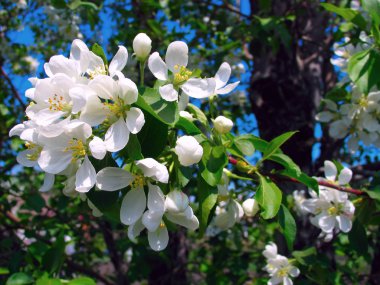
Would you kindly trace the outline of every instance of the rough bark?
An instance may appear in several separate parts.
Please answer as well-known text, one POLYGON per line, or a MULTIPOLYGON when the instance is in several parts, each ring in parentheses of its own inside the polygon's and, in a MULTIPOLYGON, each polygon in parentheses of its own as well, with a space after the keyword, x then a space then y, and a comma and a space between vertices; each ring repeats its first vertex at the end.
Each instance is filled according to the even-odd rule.
MULTIPOLYGON (((331 15, 321 10, 319 6, 319 1, 288 1, 279 0, 272 1, 271 10, 266 17, 275 16, 279 17, 291 14, 297 15, 295 20, 285 22, 291 38, 288 48, 282 42, 277 51, 262 44, 260 39, 254 39, 250 45, 250 51, 254 58, 254 68, 251 79, 250 98, 252 105, 252 111, 256 116, 261 137, 269 140, 287 131, 298 130, 299 132, 292 140, 284 146, 284 151, 298 163, 305 171, 310 172, 312 163, 312 146, 315 142, 314 133, 315 115, 320 100, 325 92, 334 85, 335 77, 329 59, 331 55, 332 36, 326 31, 331 15)), ((251 1, 252 14, 256 14, 260 9, 256 1, 251 1)), ((274 37, 279 35, 275 32, 274 37)))

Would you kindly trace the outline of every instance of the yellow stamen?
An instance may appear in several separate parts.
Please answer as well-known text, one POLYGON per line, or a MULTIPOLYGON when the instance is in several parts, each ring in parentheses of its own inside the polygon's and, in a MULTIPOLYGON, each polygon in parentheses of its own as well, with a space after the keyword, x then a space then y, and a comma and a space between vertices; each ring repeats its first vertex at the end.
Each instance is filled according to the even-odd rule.
POLYGON ((67 104, 65 104, 64 99, 62 96, 58 96, 57 94, 54 94, 54 96, 48 99, 49 106, 49 110, 56 111, 61 111, 65 108, 67 104))
POLYGON ((132 187, 134 188, 143 187, 145 184, 145 180, 144 176, 140 175, 135 175, 134 181, 132 183, 132 187))
POLYGON ((33 143, 29 142, 26 142, 25 145, 28 150, 32 150, 33 152, 26 155, 28 156, 26 156, 28 160, 33 161, 37 161, 39 157, 42 150, 42 147, 33 143))
POLYGON ((86 155, 86 150, 82 140, 73 138, 69 142, 69 146, 64 149, 65 152, 70 151, 72 152, 72 161, 74 162, 79 159, 82 158, 86 155))
POLYGON ((177 72, 174 74, 174 78, 173 83, 177 86, 185 82, 189 79, 192 74, 192 72, 186 68, 187 67, 175 65, 174 68, 177 72))
POLYGON ((88 74, 90 79, 94 79, 97 75, 107 75, 107 74, 106 70, 104 66, 99 66, 94 69, 90 71, 88 71, 88 74))

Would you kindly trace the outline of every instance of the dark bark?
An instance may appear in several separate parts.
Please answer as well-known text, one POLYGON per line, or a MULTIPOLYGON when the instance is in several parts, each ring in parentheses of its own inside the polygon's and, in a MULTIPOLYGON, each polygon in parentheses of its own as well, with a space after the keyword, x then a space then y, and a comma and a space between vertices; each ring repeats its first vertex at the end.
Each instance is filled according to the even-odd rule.
MULTIPOLYGON (((314 135, 314 118, 320 100, 325 92, 334 85, 335 79, 332 67, 329 61, 331 54, 332 36, 325 30, 328 26, 330 15, 319 8, 319 1, 279 1, 272 1, 272 9, 266 17, 274 16, 279 17, 291 14, 298 15, 294 21, 286 21, 285 24, 290 36, 290 40, 288 46, 281 40, 277 52, 263 43, 260 38, 254 39, 250 45, 250 51, 254 58, 254 68, 251 79, 250 98, 252 105, 252 111, 256 116, 261 137, 269 140, 287 131, 295 130, 299 131, 290 142, 284 145, 284 151, 307 172, 311 171, 312 160, 311 156, 312 146, 315 142, 314 135)), ((256 14, 260 9, 256 1, 251 1, 252 13, 256 14)), ((280 37, 275 30, 273 37, 280 37)))

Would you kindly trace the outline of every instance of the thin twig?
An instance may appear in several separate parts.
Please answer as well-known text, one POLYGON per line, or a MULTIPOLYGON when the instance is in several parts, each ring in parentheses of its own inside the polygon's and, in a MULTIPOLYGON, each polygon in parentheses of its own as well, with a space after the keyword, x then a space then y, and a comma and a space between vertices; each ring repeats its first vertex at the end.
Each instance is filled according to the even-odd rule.
POLYGON ((19 93, 12 82, 12 81, 5 71, 4 70, 2 66, 1 67, 1 74, 5 79, 8 83, 9 84, 12 91, 12 92, 16 98, 19 102, 21 106, 25 109, 26 107, 25 103, 23 102, 21 97, 19 93))
MULTIPOLYGON (((335 189, 339 191, 345 192, 357 195, 367 195, 367 193, 366 192, 361 190, 348 187, 345 187, 338 185, 322 180, 317 180, 318 184, 318 185, 327 187, 335 189)), ((271 173, 270 174, 266 174, 266 177, 267 176, 274 180, 281 181, 294 182, 292 183, 304 184, 298 180, 294 178, 288 177, 282 175, 271 173)), ((229 162, 234 165, 238 165, 238 160, 230 156, 229 157, 229 162)))

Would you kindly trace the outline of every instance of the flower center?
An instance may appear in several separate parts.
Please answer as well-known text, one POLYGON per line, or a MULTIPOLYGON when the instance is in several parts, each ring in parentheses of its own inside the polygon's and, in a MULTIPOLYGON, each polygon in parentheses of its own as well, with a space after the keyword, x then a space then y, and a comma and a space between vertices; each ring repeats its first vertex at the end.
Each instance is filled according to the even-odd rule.
POLYGON ((134 181, 132 183, 132 187, 134 188, 138 188, 138 187, 142 188, 145 184, 145 180, 144 176, 140 175, 135 175, 134 181))
POLYGON ((105 102, 103 103, 105 107, 106 107, 110 110, 111 114, 117 117, 118 118, 122 117, 124 118, 127 111, 129 111, 130 107, 129 105, 124 104, 124 101, 120 98, 119 97, 116 101, 110 102, 105 102))
POLYGON ((87 72, 90 79, 94 79, 97 75, 107 75, 107 72, 104 66, 99 66, 94 69, 87 72))
POLYGON ((54 111, 67 111, 69 106, 65 100, 64 101, 64 97, 56 94, 48 99, 49 106, 49 110, 54 111))
POLYGON ((330 207, 327 211, 327 213, 331 216, 336 216, 342 213, 342 208, 340 204, 338 205, 334 205, 330 207))
POLYGON ((185 67, 183 66, 175 65, 174 67, 175 71, 173 83, 176 86, 180 85, 188 80, 192 74, 192 72, 185 67))
POLYGON ((284 268, 279 269, 277 273, 278 276, 281 277, 286 277, 288 275, 289 269, 288 267, 284 267, 284 268))
POLYGON ((25 145, 27 149, 32 150, 33 150, 33 152, 29 154, 27 154, 27 159, 31 161, 37 161, 42 150, 42 147, 33 143, 27 142, 26 141, 25 145))
POLYGON ((159 227, 162 228, 164 228, 166 226, 164 222, 161 220, 159 227))
POLYGON ((86 150, 82 140, 74 138, 69 141, 68 147, 67 147, 63 150, 66 152, 71 151, 72 153, 72 161, 74 162, 79 159, 84 157, 86 154, 86 150))
POLYGON ((364 108, 368 107, 369 103, 366 97, 364 96, 362 96, 359 101, 358 103, 360 107, 364 108))

